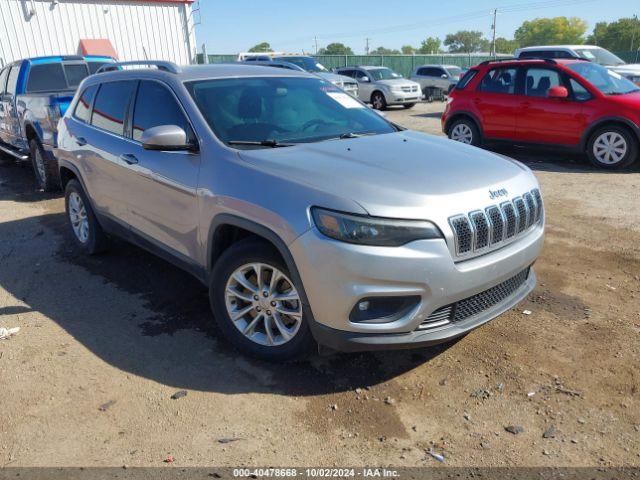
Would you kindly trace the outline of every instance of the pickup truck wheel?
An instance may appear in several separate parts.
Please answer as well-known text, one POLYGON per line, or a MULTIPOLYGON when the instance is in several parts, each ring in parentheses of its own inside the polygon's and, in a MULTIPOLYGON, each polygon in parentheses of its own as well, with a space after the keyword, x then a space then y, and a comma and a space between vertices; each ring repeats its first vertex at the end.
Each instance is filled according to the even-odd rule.
POLYGON ((384 96, 381 92, 375 92, 372 94, 371 101, 372 105, 374 109, 382 111, 387 109, 387 104, 386 100, 384 96))
POLYGON ((307 315, 298 288, 291 279, 291 274, 277 252, 267 243, 251 239, 247 239, 234 244, 225 251, 217 261, 213 270, 209 291, 210 301, 215 318, 221 332, 227 340, 243 353, 269 361, 287 361, 303 358, 317 349, 306 319, 307 315))
POLYGON ((460 118, 462 119, 455 120, 449 129, 448 135, 449 139, 470 145, 477 146, 481 145, 482 141, 480 133, 477 127, 473 121, 467 118, 460 118))
POLYGON ((73 179, 67 183, 65 190, 65 204, 67 217, 71 232, 76 244, 87 254, 92 255, 102 252, 107 248, 108 240, 96 217, 81 185, 77 180, 73 179))
POLYGON ((632 164, 636 159, 638 155, 638 142, 626 129, 614 125, 610 125, 596 130, 589 138, 587 145, 587 155, 592 164, 600 168, 612 170, 624 168, 632 164))
POLYGON ((59 175, 57 169, 57 162, 53 159, 49 153, 45 151, 41 144, 36 138, 32 138, 29 142, 30 154, 37 182, 39 187, 46 192, 56 191, 60 189, 59 175))

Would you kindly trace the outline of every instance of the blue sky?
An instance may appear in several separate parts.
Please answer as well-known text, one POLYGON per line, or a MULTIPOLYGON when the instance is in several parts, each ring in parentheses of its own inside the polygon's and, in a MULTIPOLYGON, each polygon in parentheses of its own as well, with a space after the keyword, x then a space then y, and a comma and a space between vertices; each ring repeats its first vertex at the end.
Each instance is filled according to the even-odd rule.
POLYGON ((456 0, 452 1, 412 0, 393 1, 389 0, 262 0, 200 0, 200 12, 201 24, 196 27, 199 52, 203 43, 207 43, 207 53, 235 53, 246 50, 257 43, 267 40, 275 50, 291 52, 314 52, 314 36, 318 35, 319 47, 335 41, 347 44, 357 53, 364 53, 366 37, 370 38, 372 49, 382 46, 396 49, 406 44, 417 46, 427 36, 436 36, 443 40, 446 34, 463 29, 481 30, 489 38, 492 21, 490 11, 498 7, 497 36, 512 38, 514 31, 523 21, 539 17, 576 16, 587 20, 590 30, 597 21, 611 21, 624 16, 640 15, 640 1, 634 0, 525 0, 456 0))

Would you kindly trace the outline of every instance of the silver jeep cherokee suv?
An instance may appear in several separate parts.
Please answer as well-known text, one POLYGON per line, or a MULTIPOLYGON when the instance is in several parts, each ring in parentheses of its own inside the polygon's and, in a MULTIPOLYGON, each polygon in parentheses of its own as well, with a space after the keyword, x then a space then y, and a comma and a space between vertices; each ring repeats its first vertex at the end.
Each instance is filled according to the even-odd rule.
POLYGON ((208 286, 214 316, 223 335, 240 350, 262 358, 284 360, 310 353, 317 342, 340 351, 427 346, 463 335, 514 306, 535 287, 533 266, 543 244, 544 214, 538 184, 531 171, 522 164, 458 142, 405 130, 391 123, 327 81, 303 72, 256 66, 212 65, 180 68, 165 62, 155 62, 158 68, 126 68, 98 73, 84 80, 60 125, 58 158, 70 228, 79 247, 91 255, 105 249, 109 235, 120 236, 158 254, 195 275, 208 286))

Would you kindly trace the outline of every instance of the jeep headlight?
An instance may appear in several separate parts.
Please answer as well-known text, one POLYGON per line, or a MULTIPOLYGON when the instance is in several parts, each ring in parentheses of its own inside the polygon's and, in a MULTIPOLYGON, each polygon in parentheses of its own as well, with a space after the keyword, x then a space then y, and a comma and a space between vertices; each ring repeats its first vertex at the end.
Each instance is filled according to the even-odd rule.
POLYGON ((344 242, 356 244, 376 246, 400 246, 416 240, 442 238, 442 234, 436 225, 428 221, 420 220, 402 220, 356 215, 313 207, 311 211, 314 222, 319 231, 326 236, 344 242))

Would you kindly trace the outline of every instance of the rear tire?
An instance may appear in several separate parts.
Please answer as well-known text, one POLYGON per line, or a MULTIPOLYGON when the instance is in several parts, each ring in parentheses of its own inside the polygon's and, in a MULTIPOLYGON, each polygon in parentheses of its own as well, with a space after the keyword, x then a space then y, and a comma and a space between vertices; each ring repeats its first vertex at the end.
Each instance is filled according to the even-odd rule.
POLYGON ((300 285, 294 285, 290 272, 278 252, 268 243, 254 239, 245 239, 226 249, 215 264, 211 277, 209 292, 211 307, 217 324, 223 336, 241 352, 268 361, 288 361, 301 359, 318 350, 309 327, 307 307, 302 303, 300 285), (298 300, 277 300, 285 295, 298 300), (260 271, 260 281, 258 281, 258 271, 260 271))
POLYGON ((377 91, 372 94, 371 101, 371 103, 374 109, 378 110, 383 111, 387 109, 387 103, 386 99, 382 93, 378 91, 377 91))
POLYGON ((598 128, 589 138, 586 152, 589 159, 592 164, 597 167, 609 170, 615 170, 624 168, 634 163, 638 156, 638 141, 627 129, 614 125, 598 128))
POLYGON ((449 128, 448 133, 448 139, 475 146, 480 146, 482 143, 482 139, 479 130, 474 121, 468 118, 461 118, 454 121, 449 128))
POLYGON ((40 142, 37 138, 32 138, 29 142, 31 160, 34 169, 35 177, 39 187, 46 192, 50 192, 60 190, 60 181, 57 167, 57 163, 50 153, 45 150, 40 142))
POLYGON ((78 180, 72 179, 67 184, 65 190, 65 207, 67 219, 72 236, 77 246, 85 253, 89 255, 93 255, 102 252, 108 248, 108 239, 97 219, 89 201, 81 185, 78 180))

